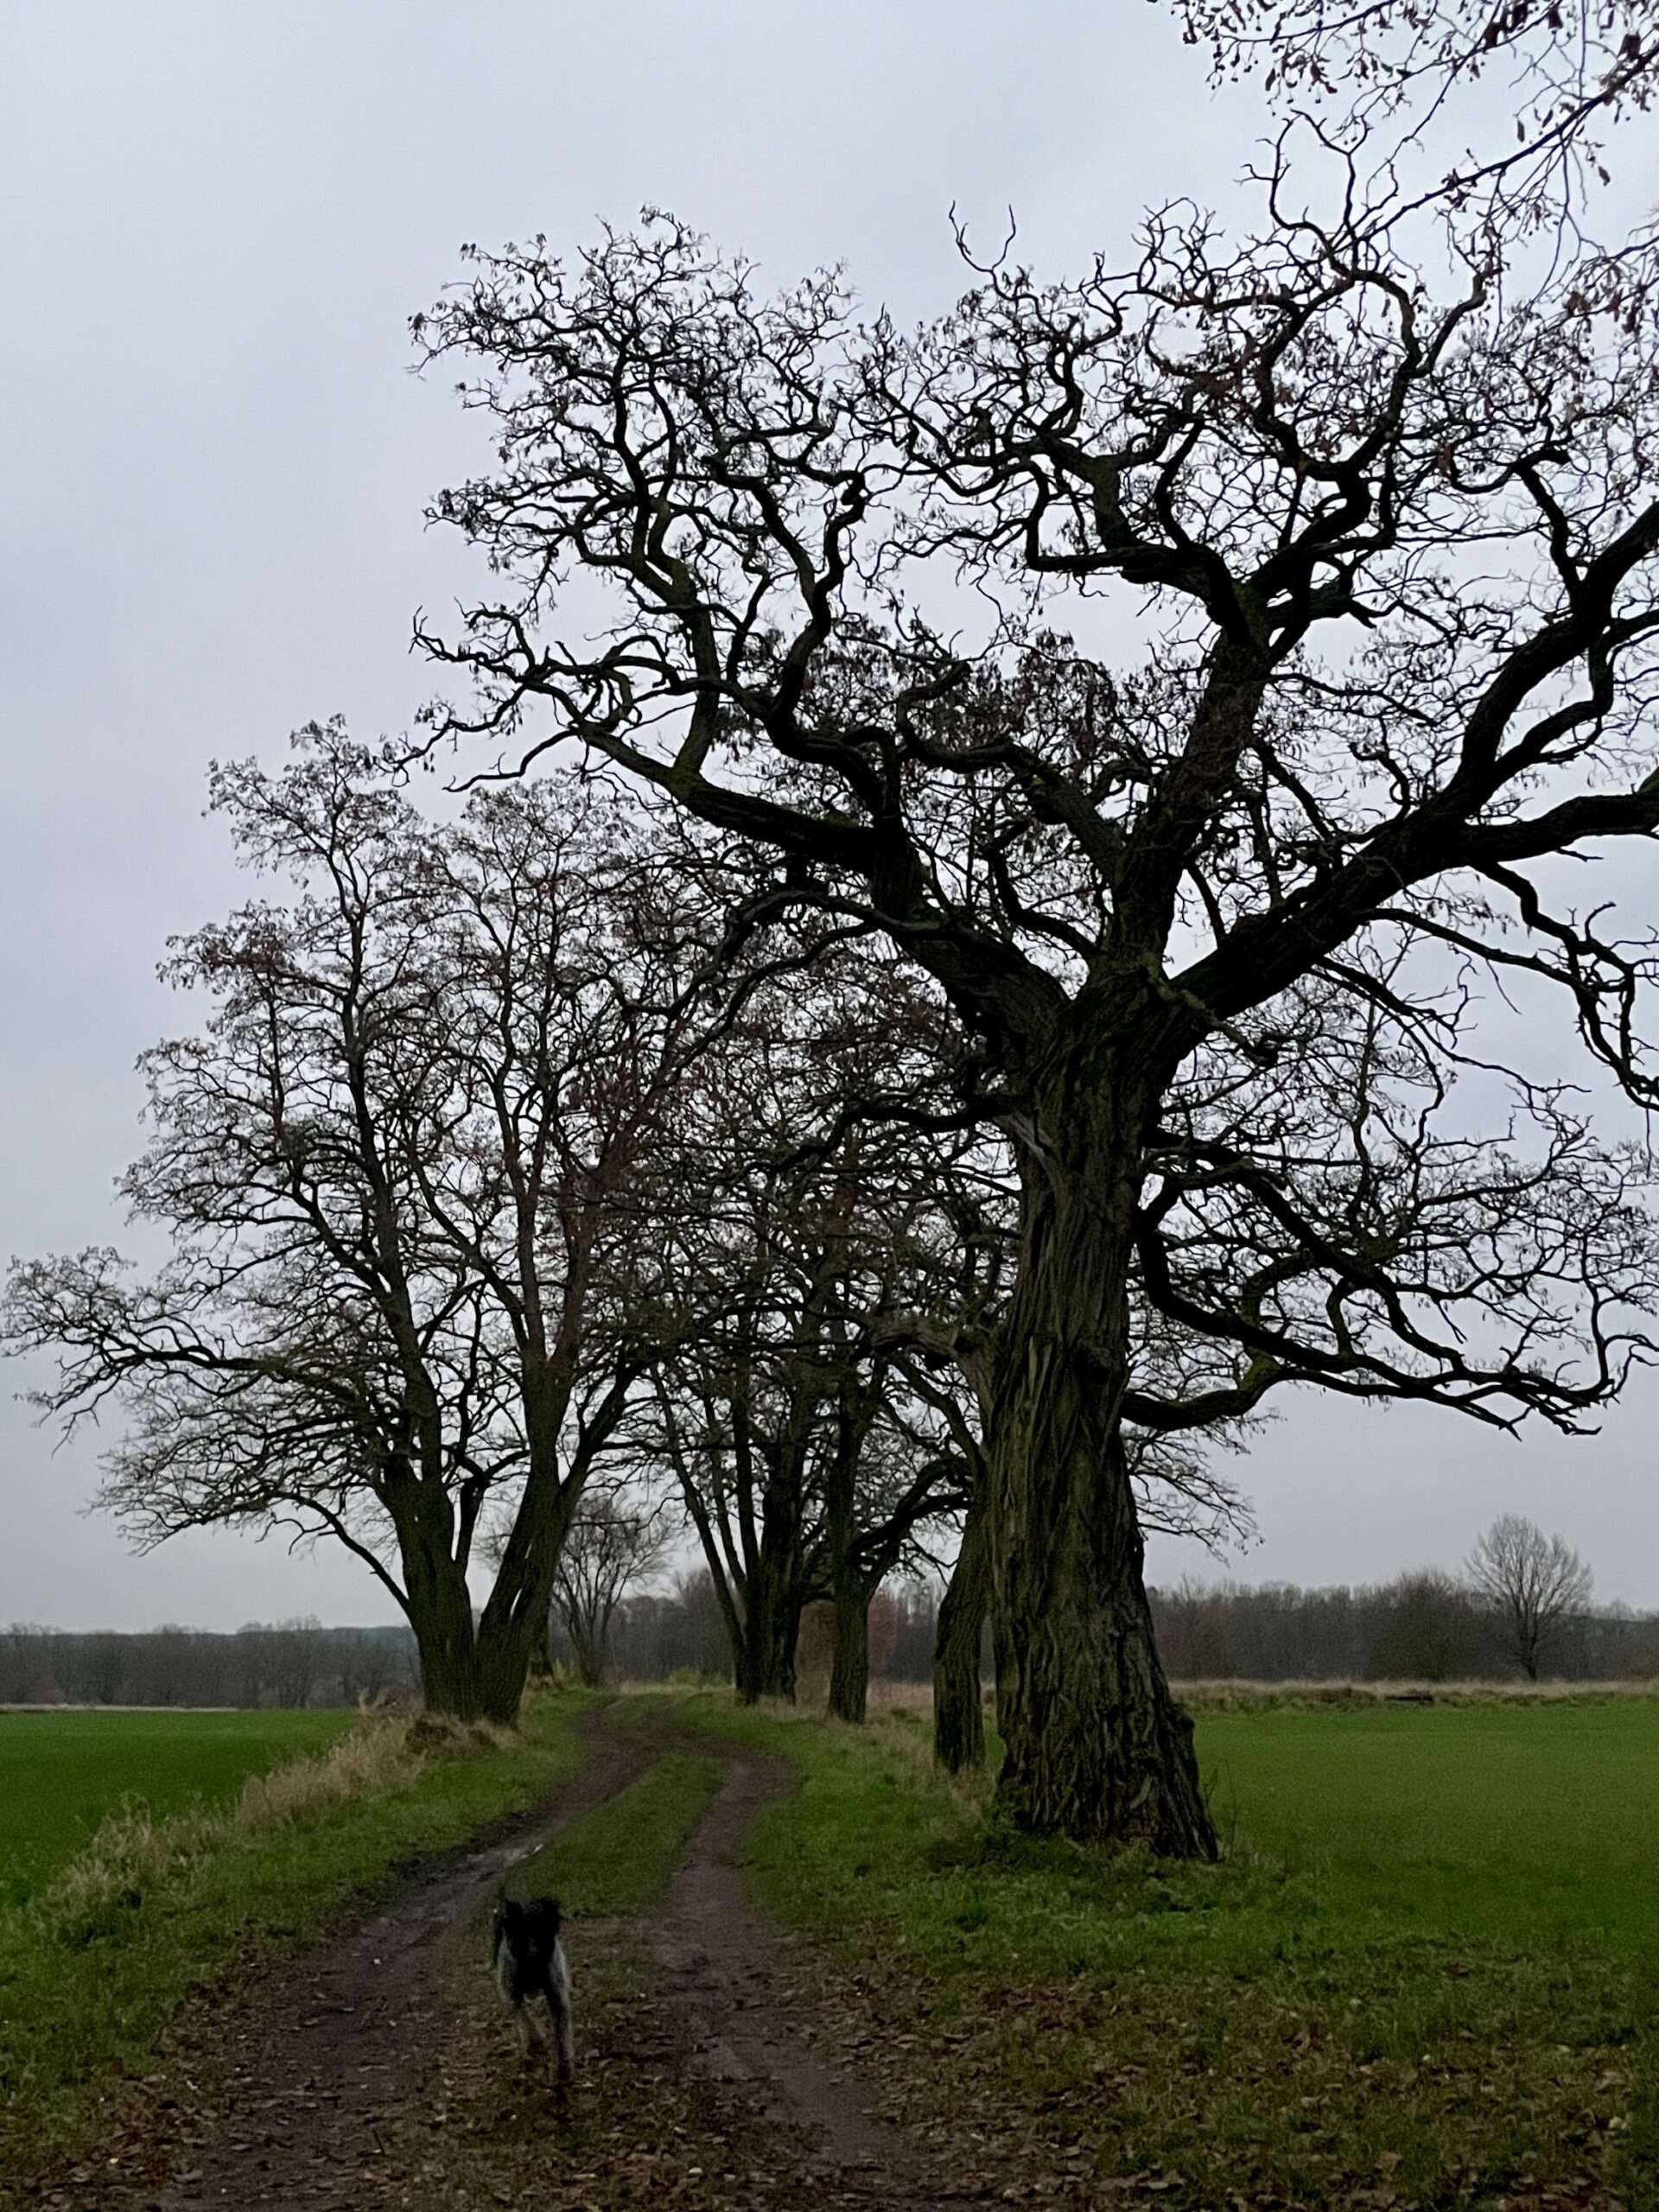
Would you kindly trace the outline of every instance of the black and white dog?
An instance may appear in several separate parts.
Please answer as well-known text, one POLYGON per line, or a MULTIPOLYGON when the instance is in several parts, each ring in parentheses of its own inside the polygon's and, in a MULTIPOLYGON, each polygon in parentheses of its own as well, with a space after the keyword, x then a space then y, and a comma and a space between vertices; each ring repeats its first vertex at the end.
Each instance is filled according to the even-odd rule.
POLYGON ((492 1962, 503 1999, 513 2015, 523 2039, 525 2056, 544 2038, 526 2002, 538 1995, 546 2000, 554 2034, 560 2081, 569 2081, 575 2063, 569 1970, 561 1936, 562 1916, 558 1901, 546 1897, 521 1901, 504 1897, 498 1901, 493 1926, 492 1962))

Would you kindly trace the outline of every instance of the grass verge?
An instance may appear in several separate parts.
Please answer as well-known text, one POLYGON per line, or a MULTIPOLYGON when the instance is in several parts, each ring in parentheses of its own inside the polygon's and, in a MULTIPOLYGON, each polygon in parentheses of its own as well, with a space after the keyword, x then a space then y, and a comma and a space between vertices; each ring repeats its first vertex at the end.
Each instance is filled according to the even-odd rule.
POLYGON ((150 2062, 160 2031, 190 1992, 255 1955, 302 1940, 411 1858, 462 1841, 494 1819, 534 1802, 574 1770, 582 1758, 574 1723, 588 1700, 569 1695, 526 1708, 522 1735, 493 1743, 411 1748, 407 1728, 385 1721, 345 1738, 327 1754, 251 1780, 235 1808, 193 1809, 157 1821, 128 1807, 25 1905, 0 1914, 0 2174, 20 2177, 83 2136, 113 2076, 150 2062))
POLYGON ((555 1883, 568 1919, 606 1917, 641 1913, 660 1894, 719 1785, 720 1766, 716 1758, 695 1752, 674 1752, 659 1758, 640 1778, 560 1833, 550 1853, 550 1876, 538 1873, 534 1857, 515 1871, 506 1887, 518 1895, 534 1894, 544 1881, 556 1877, 555 1883))
POLYGON ((972 2112, 980 2150, 1029 2197, 1154 2196, 1171 2205, 1522 2206, 1659 2205, 1659 2028, 1651 1977, 1656 1707, 1401 1709, 1363 1717, 1282 1710, 1200 1719, 1199 1755, 1227 1798, 1230 1854, 1219 1868, 1178 1867, 1020 1837, 988 1817, 984 1793, 935 1779, 921 1727, 899 1715, 861 1733, 696 1698, 682 1707, 687 1722, 784 1753, 801 1787, 766 1816, 752 1844, 752 1877, 761 1900, 842 1951, 849 1980, 848 2041, 874 2034, 900 2111, 923 2128, 938 2111, 972 2112))

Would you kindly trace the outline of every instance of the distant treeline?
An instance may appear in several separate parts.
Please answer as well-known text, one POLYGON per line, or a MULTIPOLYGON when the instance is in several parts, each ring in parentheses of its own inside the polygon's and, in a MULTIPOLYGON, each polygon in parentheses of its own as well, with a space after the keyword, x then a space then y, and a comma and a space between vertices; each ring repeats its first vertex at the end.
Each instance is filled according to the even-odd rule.
POLYGON ((296 1619, 272 1624, 251 1624, 233 1633, 215 1633, 169 1625, 142 1633, 69 1632, 17 1623, 0 1632, 0 1703, 69 1703, 87 1705, 286 1707, 351 1705, 391 1689, 413 1687, 417 1679, 414 1640, 405 1628, 324 1628, 316 1619, 296 1619))
MULTIPOLYGON (((1183 1585, 1150 1592, 1165 1667, 1177 1680, 1404 1680, 1512 1679, 1521 1673, 1494 1613, 1471 1589, 1441 1572, 1426 1569, 1382 1586, 1303 1589, 1294 1586, 1183 1585)), ((1611 1605, 1573 1613, 1550 1629, 1541 1653, 1541 1674, 1560 1680, 1594 1681, 1659 1677, 1659 1617, 1611 1605)))
MULTIPOLYGON (((1292 1585, 1185 1584, 1150 1592, 1166 1667, 1175 1679, 1288 1681, 1510 1679, 1517 1674, 1488 1611, 1469 1590, 1439 1571, 1422 1571, 1382 1586, 1303 1589, 1292 1585)), ((294 1620, 221 1634, 169 1626, 143 1633, 68 1632, 16 1623, 0 1633, 0 1702, 172 1706, 338 1706, 417 1684, 415 1641, 404 1627, 326 1629, 315 1620, 294 1620)), ((726 1679, 731 1652, 717 1599, 706 1572, 683 1574, 670 1589, 625 1597, 610 1623, 607 1670, 617 1680, 726 1679)), ((1659 1617, 1615 1605, 1573 1615, 1554 1631, 1543 1672, 1556 1680, 1600 1681, 1659 1678, 1659 1617)), ((871 1671, 874 1680, 920 1684, 930 1680, 938 1597, 930 1587, 906 1582, 878 1591, 870 1608, 871 1671)), ((803 1624, 800 1663, 804 1695, 817 1698, 829 1668, 831 1630, 828 1606, 813 1606, 803 1624)), ((570 1664, 569 1642, 556 1623, 550 1643, 555 1663, 570 1664)))
MULTIPOLYGON (((1176 1680, 1511 1680, 1520 1673, 1491 1610, 1471 1590, 1441 1572, 1429 1570, 1402 1576, 1384 1586, 1303 1589, 1291 1585, 1184 1584, 1149 1592, 1166 1668, 1176 1680)), ((682 1672, 721 1676, 730 1666, 719 1607, 706 1573, 684 1576, 671 1592, 624 1599, 611 1625, 610 1668, 618 1678, 658 1680, 682 1672)), ((1553 1630, 1543 1651, 1543 1674, 1561 1680, 1659 1679, 1659 1616, 1609 1605, 1571 1616, 1553 1630)), ((938 1592, 925 1586, 901 1584, 880 1590, 870 1607, 871 1672, 874 1680, 924 1683, 931 1678, 938 1592)), ((799 1670, 809 1687, 830 1665, 828 1607, 810 1607, 803 1626, 799 1670)), ((551 1642, 556 1657, 569 1659, 568 1646, 556 1627, 551 1642)), ((992 1676, 988 1638, 982 1672, 992 1676)))

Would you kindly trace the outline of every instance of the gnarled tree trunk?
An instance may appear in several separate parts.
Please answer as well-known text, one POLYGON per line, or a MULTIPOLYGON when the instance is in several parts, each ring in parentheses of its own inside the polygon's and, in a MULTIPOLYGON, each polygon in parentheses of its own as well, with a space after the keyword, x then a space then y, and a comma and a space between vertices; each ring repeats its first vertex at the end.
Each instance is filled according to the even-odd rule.
POLYGON ((830 1715, 855 1726, 862 1726, 867 1717, 870 1665, 868 1618, 871 1593, 863 1578, 849 1569, 838 1574, 834 1596, 834 1635, 828 1707, 830 1715))
POLYGON ((934 1747, 937 1762, 950 1773, 983 1765, 985 1752, 980 1661, 983 1627, 991 1597, 992 1567, 988 1488, 982 1478, 965 1518, 957 1558, 938 1611, 933 1661, 934 1747))
POLYGON ((1103 1082, 1100 1070, 1084 1070, 1045 1102, 1046 1160, 1027 1179, 1019 1283, 997 1344, 989 1437, 1000 1725, 1007 1747, 998 1797, 1022 1827, 1091 1842, 1143 1843, 1162 1854, 1211 1859, 1218 1847, 1199 1785, 1191 1722, 1173 1700, 1159 1658, 1143 1577, 1143 1547, 1121 1428, 1128 1370, 1130 1267, 1141 1173, 1143 1102, 1131 1077, 1103 1082))
POLYGON ((454 1519, 452 1502, 439 1484, 420 1482, 408 1465, 396 1462, 388 1469, 388 1500, 398 1541, 407 1617, 416 1643, 423 1703, 428 1710, 469 1721, 485 1716, 486 1696, 471 1596, 464 1568, 454 1555, 454 1519))
POLYGON ((797 1686, 797 1651, 804 1600, 798 1577, 785 1560, 767 1560, 766 1572, 750 1577, 744 1596, 744 1610, 740 1642, 735 1655, 735 1684, 739 1702, 750 1705, 765 1697, 794 1702, 797 1686))
POLYGON ((861 1389, 851 1373, 842 1376, 837 1393, 836 1446, 827 1469, 825 1498, 834 1618, 832 1654, 828 1705, 830 1716, 861 1726, 867 1717, 869 1671, 868 1609, 874 1589, 869 1573, 857 1554, 857 1485, 861 1456, 877 1402, 874 1389, 861 1389))

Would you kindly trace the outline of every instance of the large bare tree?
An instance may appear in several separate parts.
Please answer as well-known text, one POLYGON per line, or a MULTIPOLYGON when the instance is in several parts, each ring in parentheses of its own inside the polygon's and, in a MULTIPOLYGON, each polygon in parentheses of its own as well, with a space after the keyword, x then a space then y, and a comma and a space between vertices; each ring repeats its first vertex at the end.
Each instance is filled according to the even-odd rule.
POLYGON ((996 1344, 986 1436, 1007 1805, 1032 1827, 1212 1853, 1187 1722, 1168 1694, 1147 1607, 1128 1439, 1205 1428, 1290 1383, 1434 1403, 1487 1421, 1582 1423, 1646 1354, 1656 1275, 1643 1160, 1600 1139, 1558 1064, 1573 1036, 1595 1077, 1644 1106, 1656 1095, 1643 1016, 1656 958, 1647 925, 1613 922, 1580 863, 1654 837, 1659 503, 1649 493, 1659 362, 1645 308, 1652 245, 1536 247, 1534 200, 1401 189, 1360 167, 1360 133, 1290 128, 1268 149, 1249 232, 1181 205, 1150 213, 1129 251, 1057 283, 999 257, 948 317, 911 337, 857 312, 833 274, 766 297, 747 266, 664 216, 561 264, 541 242, 476 258, 417 333, 490 419, 499 461, 436 508, 490 556, 495 587, 428 649, 473 687, 437 723, 520 766, 568 741, 777 858, 757 912, 886 934, 953 1014, 976 1104, 1017 1147, 1022 1193, 1018 1274, 996 1344), (1182 1333, 1176 1387, 1135 1365, 1137 1303, 1182 1333), (588 646, 559 617, 574 572, 609 589, 613 626, 588 646), (1522 1001, 1529 1035, 1506 1055, 1491 1008, 1507 993, 1522 1001), (1110 624, 1112 665, 1066 632, 1110 624))
POLYGON ((256 903, 177 945, 166 972, 211 1003, 206 1028, 147 1054, 151 1140, 123 1185, 133 1216, 168 1236, 172 1257, 140 1284, 105 1250, 16 1268, 5 1310, 10 1344, 55 1351, 60 1371, 37 1402, 73 1422, 112 1401, 124 1416, 102 1497, 142 1544, 214 1522, 339 1540, 366 1563, 404 1610, 416 1636, 428 1703, 464 1715, 513 1718, 572 1516, 646 1364, 639 1316, 659 1291, 652 1231, 653 1157, 692 1036, 687 977, 705 957, 661 901, 639 812, 574 787, 482 794, 450 825, 420 818, 376 758, 334 731, 312 733, 285 773, 241 766, 215 771, 213 793, 244 858, 298 887, 290 904, 256 903), (505 1522, 491 1589, 476 1613, 467 1577, 487 1507, 505 1522))

